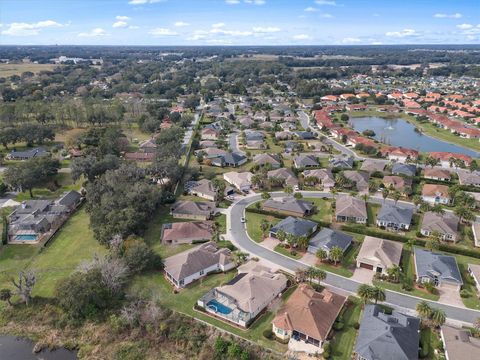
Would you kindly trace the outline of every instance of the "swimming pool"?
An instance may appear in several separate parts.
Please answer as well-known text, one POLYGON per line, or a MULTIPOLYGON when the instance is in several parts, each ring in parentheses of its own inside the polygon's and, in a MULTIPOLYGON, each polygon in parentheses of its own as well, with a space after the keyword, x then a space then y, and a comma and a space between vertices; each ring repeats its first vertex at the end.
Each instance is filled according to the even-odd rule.
POLYGON ((14 239, 16 241, 36 241, 37 239, 37 235, 31 234, 33 235, 28 234, 25 234, 21 235, 16 235, 14 239))
POLYGON ((211 300, 207 303, 207 307, 213 310, 218 313, 220 313, 226 315, 230 314, 232 311, 232 309, 220 303, 214 299, 212 300, 211 300))

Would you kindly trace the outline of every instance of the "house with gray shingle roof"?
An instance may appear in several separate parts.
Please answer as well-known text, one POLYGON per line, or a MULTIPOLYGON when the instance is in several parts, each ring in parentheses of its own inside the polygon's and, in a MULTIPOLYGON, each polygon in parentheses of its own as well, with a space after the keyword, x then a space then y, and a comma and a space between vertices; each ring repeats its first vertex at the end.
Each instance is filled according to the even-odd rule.
POLYGON ((352 169, 354 164, 354 160, 353 157, 351 157, 343 155, 339 155, 334 157, 329 161, 331 167, 334 168, 352 169))
POLYGON ((270 229, 270 236, 276 238, 277 233, 281 230, 286 234, 291 234, 297 237, 304 236, 308 236, 314 233, 317 229, 317 223, 309 220, 289 216, 278 223, 270 229))
POLYGON ((384 203, 381 208, 377 216, 376 223, 378 227, 382 227, 396 231, 403 230, 409 230, 413 215, 413 208, 409 207, 403 207, 395 205, 388 203, 384 203))
POLYGON ((315 156, 311 155, 303 154, 301 154, 297 156, 293 159, 294 165, 297 169, 309 168, 316 167, 320 166, 315 156))
POLYGON ((268 211, 274 212, 278 212, 284 214, 293 216, 302 217, 310 215, 315 211, 315 205, 313 202, 301 199, 296 199, 293 197, 288 197, 280 199, 270 199, 265 201, 263 205, 263 210, 268 211))
POLYGON ((438 232, 443 240, 456 242, 458 235, 459 218, 455 215, 451 213, 446 213, 442 215, 429 211, 424 214, 422 221, 421 227, 421 231, 422 235, 426 236, 430 236, 434 232, 438 232))
POLYGON ((378 172, 383 172, 385 169, 386 164, 384 162, 378 161, 376 158, 375 160, 371 159, 366 159, 362 164, 360 170, 365 171, 371 174, 371 173, 378 172))
POLYGON ((260 154, 256 154, 253 159, 253 163, 256 165, 260 166, 264 166, 268 165, 273 169, 277 169, 281 166, 282 162, 281 158, 276 154, 272 154, 262 153, 260 154))
POLYGON ((353 222, 366 224, 367 220, 367 213, 366 204, 364 200, 356 198, 352 196, 348 195, 339 195, 336 199, 336 204, 335 211, 336 221, 345 222, 353 222))
POLYGON ((369 186, 369 175, 367 172, 361 171, 351 170, 347 170, 343 172, 344 177, 354 183, 356 188, 360 193, 364 193, 367 192, 368 194, 369 186))
POLYGON ((298 180, 294 173, 289 169, 285 168, 278 168, 280 169, 272 170, 267 172, 267 178, 271 179, 273 178, 281 180, 285 186, 293 186, 298 185, 298 180))
POLYGON ((394 163, 392 166, 392 174, 399 175, 404 175, 410 177, 411 177, 415 176, 416 172, 416 166, 412 164, 394 163))
POLYGON ((395 310, 389 315, 384 313, 382 308, 378 305, 366 305, 364 311, 359 330, 354 352, 355 359, 360 360, 418 360, 420 333, 420 319, 415 317, 403 314, 395 310))
POLYGON ((208 220, 212 218, 216 211, 215 203, 211 202, 205 202, 183 201, 178 201, 171 206, 171 215, 175 218, 191 219, 200 220, 208 220))
POLYGON ((436 253, 426 250, 415 248, 414 251, 415 269, 416 273, 416 280, 423 283, 430 282, 439 287, 453 288, 459 291, 463 283, 462 277, 455 258, 454 256, 447 255, 436 253))
POLYGON ((309 245, 307 251, 311 253, 316 254, 318 250, 322 249, 328 254, 333 247, 338 247, 342 249, 343 253, 347 250, 353 241, 353 237, 342 232, 328 228, 324 228, 319 232, 310 240, 309 245))

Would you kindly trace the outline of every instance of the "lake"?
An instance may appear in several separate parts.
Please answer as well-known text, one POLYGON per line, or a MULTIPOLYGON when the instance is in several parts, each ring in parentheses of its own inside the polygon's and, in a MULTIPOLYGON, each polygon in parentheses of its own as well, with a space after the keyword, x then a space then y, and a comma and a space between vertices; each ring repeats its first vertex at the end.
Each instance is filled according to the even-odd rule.
POLYGON ((368 129, 373 130, 376 134, 374 138, 383 143, 394 146, 399 146, 417 150, 423 152, 433 152, 437 151, 459 153, 479 158, 480 154, 478 152, 453 144, 425 135, 415 131, 415 126, 405 120, 400 118, 394 119, 388 119, 377 117, 360 117, 356 118, 352 117, 349 121, 352 127, 360 133, 368 129))
POLYGON ((32 353, 35 343, 27 339, 5 335, 0 335, 0 360, 76 360, 78 359, 75 353, 63 348, 52 351, 46 349, 36 354, 32 353))

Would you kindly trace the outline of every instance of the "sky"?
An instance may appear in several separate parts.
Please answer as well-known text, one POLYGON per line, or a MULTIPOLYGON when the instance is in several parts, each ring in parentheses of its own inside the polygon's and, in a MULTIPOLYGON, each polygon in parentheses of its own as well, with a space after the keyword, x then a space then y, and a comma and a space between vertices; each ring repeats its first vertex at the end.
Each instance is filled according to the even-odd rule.
POLYGON ((480 44, 480 0, 268 0, 0 0, 0 44, 37 45, 271 45, 359 45, 402 44, 480 44))

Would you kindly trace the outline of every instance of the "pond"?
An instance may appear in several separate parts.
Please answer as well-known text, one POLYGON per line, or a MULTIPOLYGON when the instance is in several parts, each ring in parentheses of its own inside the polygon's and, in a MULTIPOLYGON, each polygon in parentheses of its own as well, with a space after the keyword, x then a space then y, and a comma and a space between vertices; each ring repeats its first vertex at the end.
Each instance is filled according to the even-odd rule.
POLYGON ((75 353, 66 349, 62 348, 52 351, 45 349, 36 354, 32 353, 35 343, 27 339, 5 335, 0 335, 0 360, 76 360, 78 359, 75 353))
POLYGON ((415 126, 405 120, 400 118, 394 119, 389 119, 377 117, 357 117, 349 120, 351 126, 360 133, 368 129, 373 130, 376 134, 374 138, 383 143, 394 146, 399 146, 417 150, 423 152, 433 152, 437 151, 459 153, 479 158, 480 154, 476 151, 443 141, 417 132, 415 126))

